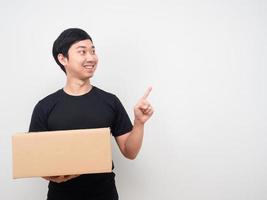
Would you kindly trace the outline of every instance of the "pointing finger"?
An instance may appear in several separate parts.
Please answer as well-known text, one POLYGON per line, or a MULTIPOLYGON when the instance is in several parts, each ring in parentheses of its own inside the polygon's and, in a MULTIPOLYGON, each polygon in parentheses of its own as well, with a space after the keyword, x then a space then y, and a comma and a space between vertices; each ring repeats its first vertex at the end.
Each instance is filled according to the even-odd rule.
POLYGON ((152 89, 152 87, 149 87, 142 98, 142 99, 146 99, 149 95, 152 89))

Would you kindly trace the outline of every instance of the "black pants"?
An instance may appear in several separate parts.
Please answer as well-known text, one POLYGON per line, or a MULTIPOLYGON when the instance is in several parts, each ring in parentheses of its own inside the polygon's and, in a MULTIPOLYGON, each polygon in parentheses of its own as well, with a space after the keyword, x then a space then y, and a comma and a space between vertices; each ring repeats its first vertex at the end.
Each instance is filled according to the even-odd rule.
POLYGON ((78 191, 58 191, 54 190, 54 191, 49 190, 47 196, 47 200, 117 200, 119 199, 116 187, 114 187, 109 190, 108 190, 101 192, 96 193, 82 190, 78 191))
POLYGON ((59 183, 49 182, 49 188, 47 196, 47 200, 117 200, 119 199, 116 187, 115 180, 115 175, 112 171, 112 173, 92 174, 82 175, 78 177, 63 183, 59 183))

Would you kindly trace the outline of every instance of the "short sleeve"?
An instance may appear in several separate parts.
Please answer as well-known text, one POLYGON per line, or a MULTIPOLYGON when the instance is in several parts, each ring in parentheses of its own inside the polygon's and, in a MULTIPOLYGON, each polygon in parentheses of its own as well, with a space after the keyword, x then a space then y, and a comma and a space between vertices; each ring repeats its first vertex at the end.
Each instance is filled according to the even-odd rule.
POLYGON ((41 106, 41 104, 39 101, 38 103, 35 107, 32 114, 29 130, 29 132, 33 132, 48 131, 47 124, 47 117, 44 111, 41 106))
POLYGON ((112 124, 111 129, 112 135, 115 137, 125 134, 131 131, 133 127, 133 126, 127 113, 125 109, 119 99, 115 96, 115 103, 114 101, 115 107, 115 117, 112 124))

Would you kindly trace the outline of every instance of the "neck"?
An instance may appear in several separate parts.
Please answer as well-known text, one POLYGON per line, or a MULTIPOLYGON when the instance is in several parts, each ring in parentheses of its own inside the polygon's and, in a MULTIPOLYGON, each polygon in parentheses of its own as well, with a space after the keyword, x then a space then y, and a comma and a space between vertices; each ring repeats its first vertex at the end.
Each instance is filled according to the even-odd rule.
POLYGON ((92 85, 90 83, 90 79, 83 80, 75 79, 71 79, 67 77, 66 86, 65 84, 64 90, 66 93, 72 95, 77 96, 82 95, 87 93, 92 89, 92 85))

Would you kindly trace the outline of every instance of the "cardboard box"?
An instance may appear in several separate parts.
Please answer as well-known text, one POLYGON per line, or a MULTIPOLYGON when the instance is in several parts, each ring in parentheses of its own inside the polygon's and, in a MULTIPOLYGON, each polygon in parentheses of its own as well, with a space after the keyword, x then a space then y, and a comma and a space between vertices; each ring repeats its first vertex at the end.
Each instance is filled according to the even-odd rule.
POLYGON ((77 130, 57 131, 22 133, 13 135, 12 139, 13 161, 13 178, 37 177, 50 176, 84 174, 91 173, 112 172, 111 139, 110 128, 100 128, 98 129, 83 129, 77 130))

